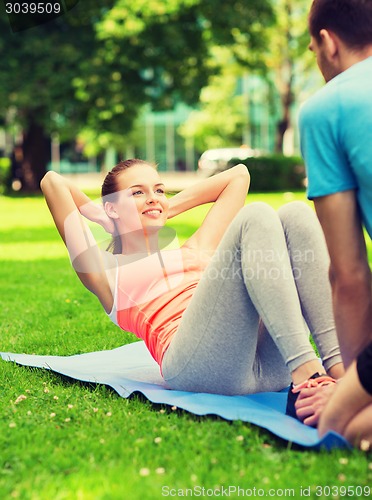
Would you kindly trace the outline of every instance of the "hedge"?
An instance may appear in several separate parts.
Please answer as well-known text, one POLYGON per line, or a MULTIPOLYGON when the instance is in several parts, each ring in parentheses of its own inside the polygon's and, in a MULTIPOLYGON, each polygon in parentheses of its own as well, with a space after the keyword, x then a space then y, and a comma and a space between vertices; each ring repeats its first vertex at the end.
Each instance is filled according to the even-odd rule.
POLYGON ((305 184, 306 176, 304 162, 300 157, 291 156, 291 157, 277 154, 276 155, 253 157, 245 160, 235 159, 230 160, 228 164, 228 169, 241 162, 246 165, 250 173, 251 179, 250 192, 257 192, 288 191, 297 190, 301 190, 305 188, 305 184))

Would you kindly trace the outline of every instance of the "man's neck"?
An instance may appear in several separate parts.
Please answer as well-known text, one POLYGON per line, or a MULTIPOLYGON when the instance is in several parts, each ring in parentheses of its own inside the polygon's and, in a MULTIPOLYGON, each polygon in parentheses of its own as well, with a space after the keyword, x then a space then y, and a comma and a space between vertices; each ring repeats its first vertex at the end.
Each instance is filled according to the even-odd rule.
POLYGON ((355 64, 359 63, 372 56, 372 45, 369 45, 361 49, 356 50, 352 49, 344 49, 342 56, 342 71, 345 71, 355 64))

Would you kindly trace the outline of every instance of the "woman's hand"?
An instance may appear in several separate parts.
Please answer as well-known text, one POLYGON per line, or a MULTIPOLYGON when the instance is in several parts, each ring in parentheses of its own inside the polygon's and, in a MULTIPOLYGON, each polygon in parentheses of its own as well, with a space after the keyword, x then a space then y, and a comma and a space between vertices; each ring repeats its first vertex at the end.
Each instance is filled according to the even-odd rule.
POLYGON ((80 213, 87 219, 102 226, 107 233, 111 234, 115 234, 115 225, 113 219, 108 216, 102 205, 93 202, 89 202, 79 207, 80 213))
POLYGON ((114 236, 116 229, 113 219, 111 219, 104 211, 103 219, 100 223, 100 225, 104 228, 106 232, 114 236))

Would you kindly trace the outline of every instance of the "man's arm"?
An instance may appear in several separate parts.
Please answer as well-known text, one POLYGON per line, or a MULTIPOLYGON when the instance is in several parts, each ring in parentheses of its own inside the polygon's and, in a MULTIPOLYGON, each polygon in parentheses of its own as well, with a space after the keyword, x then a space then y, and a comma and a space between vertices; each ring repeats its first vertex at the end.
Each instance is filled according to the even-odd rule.
POLYGON ((355 360, 351 365, 342 379, 338 383, 335 391, 330 398, 319 419, 318 432, 321 437, 328 431, 332 430, 344 436, 354 445, 358 445, 362 437, 371 433, 371 422, 370 418, 372 407, 372 397, 363 387, 360 382, 355 360))
POLYGON ((324 232, 331 260, 330 273, 330 279, 332 287, 333 303, 337 331, 342 355, 345 367, 349 366, 354 359, 371 340, 372 336, 372 312, 371 273, 368 262, 365 242, 354 189, 314 199, 316 211, 324 232))

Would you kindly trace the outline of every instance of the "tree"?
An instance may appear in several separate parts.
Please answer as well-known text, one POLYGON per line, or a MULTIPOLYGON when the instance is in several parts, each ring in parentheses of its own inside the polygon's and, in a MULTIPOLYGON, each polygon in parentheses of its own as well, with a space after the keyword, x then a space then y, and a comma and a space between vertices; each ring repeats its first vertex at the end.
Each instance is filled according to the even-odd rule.
MULTIPOLYGON (((198 112, 192 113, 188 121, 181 129, 183 136, 190 136, 194 132, 195 143, 202 149, 229 144, 238 144, 243 122, 250 130, 251 142, 255 139, 253 112, 254 108, 253 101, 257 100, 256 104, 266 108, 271 117, 276 121, 276 128, 274 150, 279 153, 283 152, 284 138, 287 131, 293 127, 293 109, 304 89, 317 86, 319 80, 318 73, 315 69, 314 59, 307 49, 309 38, 307 27, 308 2, 304 0, 272 0, 275 13, 275 22, 261 26, 259 50, 251 50, 244 35, 234 37, 235 41, 229 48, 230 56, 222 59, 223 68, 221 73, 223 80, 217 76, 210 81, 210 85, 202 91, 198 112), (234 91, 233 77, 250 83, 249 101, 239 105, 244 99, 234 91)), ((257 147, 255 143, 249 143, 250 146, 257 147)), ((222 60, 219 54, 217 59, 222 60)))
POLYGON ((221 70, 210 79, 209 85, 203 88, 200 96, 199 109, 192 112, 186 122, 180 126, 180 133, 186 138, 192 138, 197 149, 201 151, 208 149, 238 146, 242 145, 242 131, 246 121, 246 112, 244 112, 244 99, 242 95, 237 93, 238 78, 242 76, 243 70, 237 63, 230 49, 223 47, 215 47, 212 52, 213 56, 211 64, 216 61, 222 66, 221 70))
POLYGON ((307 54, 307 47, 309 43, 309 37, 307 27, 307 15, 310 4, 305 0, 275 0, 274 4, 276 16, 276 24, 268 28, 268 34, 269 40, 268 49, 263 56, 264 66, 263 76, 269 86, 271 100, 279 96, 279 118, 277 124, 275 147, 276 152, 282 153, 285 133, 292 125, 291 113, 292 107, 296 101, 300 90, 313 67, 313 63, 307 54))
MULTIPOLYGON (((12 33, 5 16, 0 16, 0 27, 2 34, 0 41, 0 116, 3 126, 8 126, 16 122, 23 130, 23 170, 24 186, 25 190, 34 190, 38 188, 40 180, 45 172, 49 154, 49 134, 58 129, 66 138, 71 138, 82 118, 80 110, 76 105, 76 93, 73 83, 74 77, 79 74, 81 61, 90 57, 96 50, 94 27, 85 13, 79 19, 79 30, 76 26, 77 22, 74 16, 81 13, 81 9, 47 23, 18 33, 12 33)), ((103 0, 102 4, 107 6, 110 2, 103 0)), ((91 16, 95 9, 87 9, 91 16)))
POLYGON ((208 66, 209 48, 217 43, 230 44, 243 34, 253 47, 260 44, 259 25, 270 22, 272 11, 268 0, 217 2, 212 0, 112 0, 83 0, 67 14, 50 22, 19 33, 11 33, 5 18, 0 18, 0 28, 3 34, 0 44, 0 116, 6 126, 11 114, 24 130, 24 157, 25 189, 36 189, 46 169, 47 157, 47 136, 57 130, 64 138, 73 137, 84 125, 96 132, 128 133, 141 107, 148 102, 159 108, 171 107, 178 99, 188 103, 196 103, 201 88, 207 83, 209 76, 215 69, 208 66))

